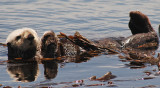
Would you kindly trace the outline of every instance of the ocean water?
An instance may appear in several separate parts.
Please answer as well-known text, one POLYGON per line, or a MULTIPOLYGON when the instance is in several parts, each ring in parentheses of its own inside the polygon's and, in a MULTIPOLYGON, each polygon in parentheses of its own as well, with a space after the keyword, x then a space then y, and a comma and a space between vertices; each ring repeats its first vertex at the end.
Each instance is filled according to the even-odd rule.
MULTIPOLYGON (((127 37, 131 35, 131 33, 128 27, 129 17, 129 12, 137 10, 140 11, 148 16, 154 29, 155 29, 158 34, 158 26, 160 23, 160 15, 159 0, 97 0, 49 0, 0 0, 0 43, 4 43, 9 33, 16 29, 27 27, 31 28, 37 31, 40 38, 45 31, 52 30, 57 34, 60 32, 66 33, 68 35, 73 35, 77 31, 81 33, 84 36, 89 39, 97 39, 109 37, 127 37)), ((97 81, 90 81, 88 77, 94 76, 101 77, 107 72, 111 71, 113 75, 116 75, 116 78, 109 80, 113 82, 118 88, 136 88, 149 87, 160 88, 159 80, 160 76, 155 75, 158 70, 157 66, 155 65, 146 64, 144 68, 134 69, 127 65, 130 62, 122 62, 118 57, 118 55, 101 55, 96 57, 93 57, 86 61, 78 63, 70 62, 72 63, 60 63, 52 62, 48 64, 38 64, 34 63, 22 64, 17 65, 4 63, 0 64, 1 73, 0 74, 0 84, 2 84, 2 87, 6 86, 19 87, 17 86, 28 87, 56 87, 54 88, 70 87, 74 84, 79 84, 73 81, 80 80, 85 80, 81 87, 83 88, 86 87, 104 88, 109 87, 108 81, 103 82, 97 81), (86 86, 88 85, 92 85, 94 84, 105 84, 102 86, 86 86), (146 75, 145 71, 148 71, 152 73, 150 76, 146 75), (150 79, 146 80, 143 78, 150 77, 150 79), (24 71, 22 70, 27 69, 24 71), (47 73, 45 72, 50 71, 47 73)), ((7 48, 0 46, 0 61, 7 60, 7 48)), ((158 53, 160 50, 155 51, 158 53)))

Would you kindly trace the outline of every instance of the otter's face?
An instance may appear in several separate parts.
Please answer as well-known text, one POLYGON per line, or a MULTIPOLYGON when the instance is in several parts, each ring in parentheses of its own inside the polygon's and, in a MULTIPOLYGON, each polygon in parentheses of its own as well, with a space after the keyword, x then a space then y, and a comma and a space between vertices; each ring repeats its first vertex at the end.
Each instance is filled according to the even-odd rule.
POLYGON ((14 41, 11 42, 11 46, 12 45, 20 49, 27 50, 27 49, 32 47, 36 47, 36 41, 33 39, 35 38, 33 34, 32 33, 28 31, 24 31, 23 33, 15 37, 14 41))
POLYGON ((7 41, 6 41, 8 45, 10 45, 14 47, 16 47, 23 50, 27 50, 29 48, 37 47, 38 42, 39 43, 37 34, 34 30, 27 28, 22 28, 24 29, 19 29, 14 31, 8 36, 7 41))
POLYGON ((38 47, 39 43, 39 39, 37 33, 32 29, 28 28, 24 28, 22 29, 18 29, 14 31, 10 34, 9 35, 6 41, 8 48, 8 55, 10 55, 16 57, 22 57, 26 58, 24 57, 29 56, 31 55, 31 56, 35 55, 37 47, 38 47), (34 54, 30 55, 32 54, 28 52, 32 52, 34 54))

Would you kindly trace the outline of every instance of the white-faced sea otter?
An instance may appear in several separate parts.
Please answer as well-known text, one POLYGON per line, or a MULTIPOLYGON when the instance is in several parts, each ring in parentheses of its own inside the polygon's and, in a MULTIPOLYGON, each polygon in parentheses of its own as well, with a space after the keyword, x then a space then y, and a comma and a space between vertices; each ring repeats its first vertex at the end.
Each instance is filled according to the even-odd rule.
POLYGON ((9 34, 6 41, 8 49, 8 59, 13 59, 17 58, 28 59, 34 58, 34 57, 36 54, 38 48, 40 44, 39 43, 39 38, 35 30, 28 28, 21 28, 23 29, 18 29, 9 34))

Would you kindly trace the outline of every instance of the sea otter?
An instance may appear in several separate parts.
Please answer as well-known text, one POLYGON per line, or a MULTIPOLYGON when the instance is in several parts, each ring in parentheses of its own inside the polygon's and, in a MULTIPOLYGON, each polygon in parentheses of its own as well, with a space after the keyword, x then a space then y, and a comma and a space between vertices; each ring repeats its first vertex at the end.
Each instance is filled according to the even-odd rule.
POLYGON ((126 48, 124 49, 128 48, 134 50, 156 50, 158 47, 159 43, 159 39, 157 33, 156 33, 151 25, 151 22, 150 22, 148 17, 144 14, 139 11, 131 11, 130 14, 130 19, 129 24, 128 24, 131 31, 133 35, 130 36, 123 40, 122 43, 123 48, 126 48))
POLYGON ((23 29, 18 29, 13 31, 13 32, 9 34, 6 40, 6 42, 8 49, 8 59, 12 60, 13 59, 18 58, 22 58, 24 60, 34 58, 34 55, 35 57, 37 51, 40 44, 39 38, 35 30, 34 30, 30 28, 21 28, 23 29))
POLYGON ((121 51, 126 49, 135 50, 139 50, 137 51, 144 50, 156 50, 158 48, 159 40, 157 33, 156 33, 151 25, 151 24, 148 17, 144 14, 139 11, 131 11, 130 14, 129 28, 130 28, 132 35, 126 38, 123 37, 119 38, 107 38, 94 41, 91 41, 85 38, 79 34, 77 35, 79 36, 74 36, 73 42, 74 40, 75 44, 80 46, 84 49, 88 51, 93 50, 100 50, 105 49, 110 51, 114 50, 115 51, 121 51))
POLYGON ((60 33, 62 37, 58 37, 53 31, 49 31, 45 32, 41 39, 41 43, 39 44, 39 40, 37 35, 35 31, 31 29, 27 28, 19 29, 14 31, 9 35, 7 39, 8 53, 9 58, 25 58, 23 59, 29 58, 33 58, 35 55, 39 45, 42 45, 41 46, 41 55, 45 58, 53 58, 61 56, 73 56, 80 55, 81 51, 80 49, 82 48, 87 51, 85 52, 92 51, 97 51, 95 50, 105 51, 105 50, 113 52, 117 50, 121 52, 121 49, 128 49, 128 48, 132 50, 136 49, 139 50, 156 50, 158 47, 159 41, 158 37, 151 24, 147 16, 144 14, 138 11, 132 11, 131 10, 130 15, 129 27, 133 35, 130 36, 124 39, 125 38, 119 38, 121 39, 115 38, 108 38, 95 41, 91 41, 79 34, 79 32, 76 32, 74 36, 66 36, 65 34, 61 33, 60 33))

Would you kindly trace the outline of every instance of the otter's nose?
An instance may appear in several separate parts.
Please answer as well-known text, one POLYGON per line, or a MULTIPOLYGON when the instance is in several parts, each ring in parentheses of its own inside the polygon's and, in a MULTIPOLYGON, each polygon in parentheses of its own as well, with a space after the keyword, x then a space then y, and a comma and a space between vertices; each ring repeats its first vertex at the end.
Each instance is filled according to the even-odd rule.
POLYGON ((31 34, 29 34, 27 38, 28 40, 32 41, 34 38, 35 37, 31 34))

